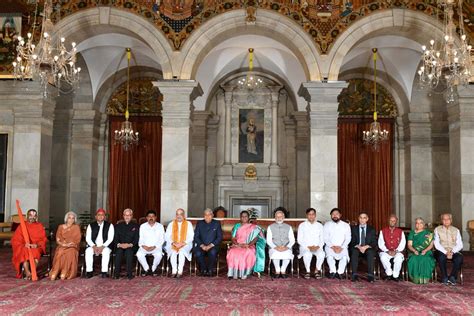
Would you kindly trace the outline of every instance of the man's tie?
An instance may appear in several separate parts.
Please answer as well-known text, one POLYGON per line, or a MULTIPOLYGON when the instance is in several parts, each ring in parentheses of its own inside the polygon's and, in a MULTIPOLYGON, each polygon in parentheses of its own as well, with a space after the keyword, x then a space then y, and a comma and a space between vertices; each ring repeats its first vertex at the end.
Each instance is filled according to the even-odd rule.
POLYGON ((363 246, 365 246, 365 242, 366 236, 365 227, 361 227, 362 230, 361 235, 360 245, 363 246))

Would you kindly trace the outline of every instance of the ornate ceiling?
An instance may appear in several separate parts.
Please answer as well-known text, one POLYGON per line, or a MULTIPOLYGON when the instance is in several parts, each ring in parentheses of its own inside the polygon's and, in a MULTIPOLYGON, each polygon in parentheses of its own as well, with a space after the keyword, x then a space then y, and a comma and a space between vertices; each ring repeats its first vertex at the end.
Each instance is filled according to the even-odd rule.
MULTIPOLYGON (((357 20, 381 10, 393 8, 401 8, 419 11, 434 17, 438 14, 442 19, 442 12, 431 5, 437 2, 432 0, 419 1, 399 0, 379 0, 373 2, 369 0, 283 0, 277 1, 251 0, 113 0, 53 0, 56 7, 56 14, 60 11, 61 19, 78 11, 99 6, 112 6, 132 12, 145 18, 155 25, 170 41, 175 49, 179 50, 188 37, 198 28, 208 20, 217 15, 225 12, 244 8, 247 12, 247 21, 251 22, 258 17, 258 10, 273 10, 291 19, 300 25, 313 39, 320 53, 326 54, 341 33, 357 20)), ((24 7, 28 7, 30 12, 22 12, 25 19, 31 20, 35 0, 2 0, 0 6, 0 12, 9 12, 13 2, 20 2, 24 7)), ((466 0, 463 10, 465 23, 471 34, 474 32, 474 0, 466 0)))

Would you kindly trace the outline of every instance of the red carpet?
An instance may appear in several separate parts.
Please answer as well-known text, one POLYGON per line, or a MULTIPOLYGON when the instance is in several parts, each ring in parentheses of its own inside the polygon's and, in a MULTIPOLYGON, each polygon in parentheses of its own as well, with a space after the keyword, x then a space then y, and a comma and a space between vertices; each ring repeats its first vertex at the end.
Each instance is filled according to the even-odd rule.
POLYGON ((371 284, 364 282, 353 283, 349 281, 329 280, 281 279, 273 281, 265 275, 262 279, 253 278, 246 280, 227 280, 223 274, 219 278, 185 277, 179 280, 162 277, 139 277, 130 281, 125 279, 118 280, 94 278, 88 280, 79 278, 69 281, 50 281, 46 279, 34 282, 15 279, 10 260, 10 248, 1 248, 0 253, 0 315, 108 315, 112 314, 127 315, 175 314, 242 315, 250 314, 271 315, 284 314, 288 315, 301 314, 387 314, 440 315, 457 314, 474 315, 474 255, 466 255, 464 269, 464 286, 449 287, 439 284, 417 285, 407 282, 398 283, 381 281, 371 284))

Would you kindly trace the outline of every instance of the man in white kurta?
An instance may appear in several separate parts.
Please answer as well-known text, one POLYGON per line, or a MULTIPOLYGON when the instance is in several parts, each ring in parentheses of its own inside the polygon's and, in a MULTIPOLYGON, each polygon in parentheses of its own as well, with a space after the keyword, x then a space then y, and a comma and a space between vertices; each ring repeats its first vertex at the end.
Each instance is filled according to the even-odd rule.
POLYGON ((381 230, 379 234, 378 245, 380 252, 379 254, 380 260, 383 266, 388 280, 399 281, 399 276, 404 258, 403 252, 406 245, 406 240, 403 232, 397 225, 398 219, 396 215, 391 215, 389 219, 389 226, 381 230), (393 269, 390 260, 393 259, 393 269))
POLYGON ((313 207, 306 210, 307 220, 301 223, 298 228, 298 235, 299 253, 298 258, 303 258, 304 263, 306 270, 305 278, 309 279, 311 275, 310 267, 313 256, 316 256, 316 265, 315 278, 322 278, 321 269, 325 256, 324 250, 323 252, 324 240, 323 225, 316 220, 316 211, 313 207))
POLYGON ((161 261, 163 255, 162 251, 165 233, 163 225, 155 221, 157 217, 155 211, 151 210, 146 214, 147 221, 140 226, 139 235, 139 240, 138 244, 139 248, 136 255, 143 269, 142 274, 151 275, 156 274, 156 269, 161 261), (153 255, 153 263, 151 269, 147 261, 146 255, 153 255))
POLYGON ((349 261, 348 246, 351 240, 351 230, 349 224, 341 220, 341 211, 337 208, 333 208, 330 213, 332 220, 325 223, 324 228, 324 237, 326 258, 330 269, 330 278, 337 278, 341 279, 344 273, 346 266, 349 261), (336 261, 339 261, 339 265, 336 271, 336 261))
POLYGON ((191 261, 192 255, 191 249, 192 250, 194 234, 192 223, 185 220, 185 213, 183 209, 178 209, 176 212, 176 218, 172 222, 168 224, 165 235, 166 244, 165 248, 170 260, 172 268, 172 277, 182 278, 185 259, 191 261))
POLYGON ((286 270, 289 263, 294 257, 292 250, 292 248, 295 243, 295 239, 292 227, 284 222, 285 214, 282 210, 277 209, 275 212, 275 223, 269 226, 267 232, 267 243, 269 247, 269 254, 270 258, 273 262, 275 269, 275 274, 277 278, 287 278, 286 270))

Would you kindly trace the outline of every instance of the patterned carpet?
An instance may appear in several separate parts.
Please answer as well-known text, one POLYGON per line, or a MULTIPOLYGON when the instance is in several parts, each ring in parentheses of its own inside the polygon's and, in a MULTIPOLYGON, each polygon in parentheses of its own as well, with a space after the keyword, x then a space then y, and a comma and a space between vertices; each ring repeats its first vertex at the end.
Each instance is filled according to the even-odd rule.
MULTIPOLYGON (((245 280, 228 280, 223 275, 217 278, 185 277, 179 280, 163 277, 139 277, 129 281, 125 279, 117 280, 99 278, 85 279, 78 278, 70 281, 50 281, 44 278, 37 282, 16 280, 10 263, 10 248, 0 248, 0 315, 144 315, 157 314, 172 315, 176 314, 241 315, 350 314, 400 314, 433 315, 474 314, 474 255, 466 255, 464 270, 464 286, 447 287, 438 283, 420 286, 405 282, 398 283, 381 281, 371 284, 363 281, 355 283, 345 280, 307 280, 299 278, 273 280, 267 276, 245 280)), ((40 269, 46 265, 42 262, 40 269)))

